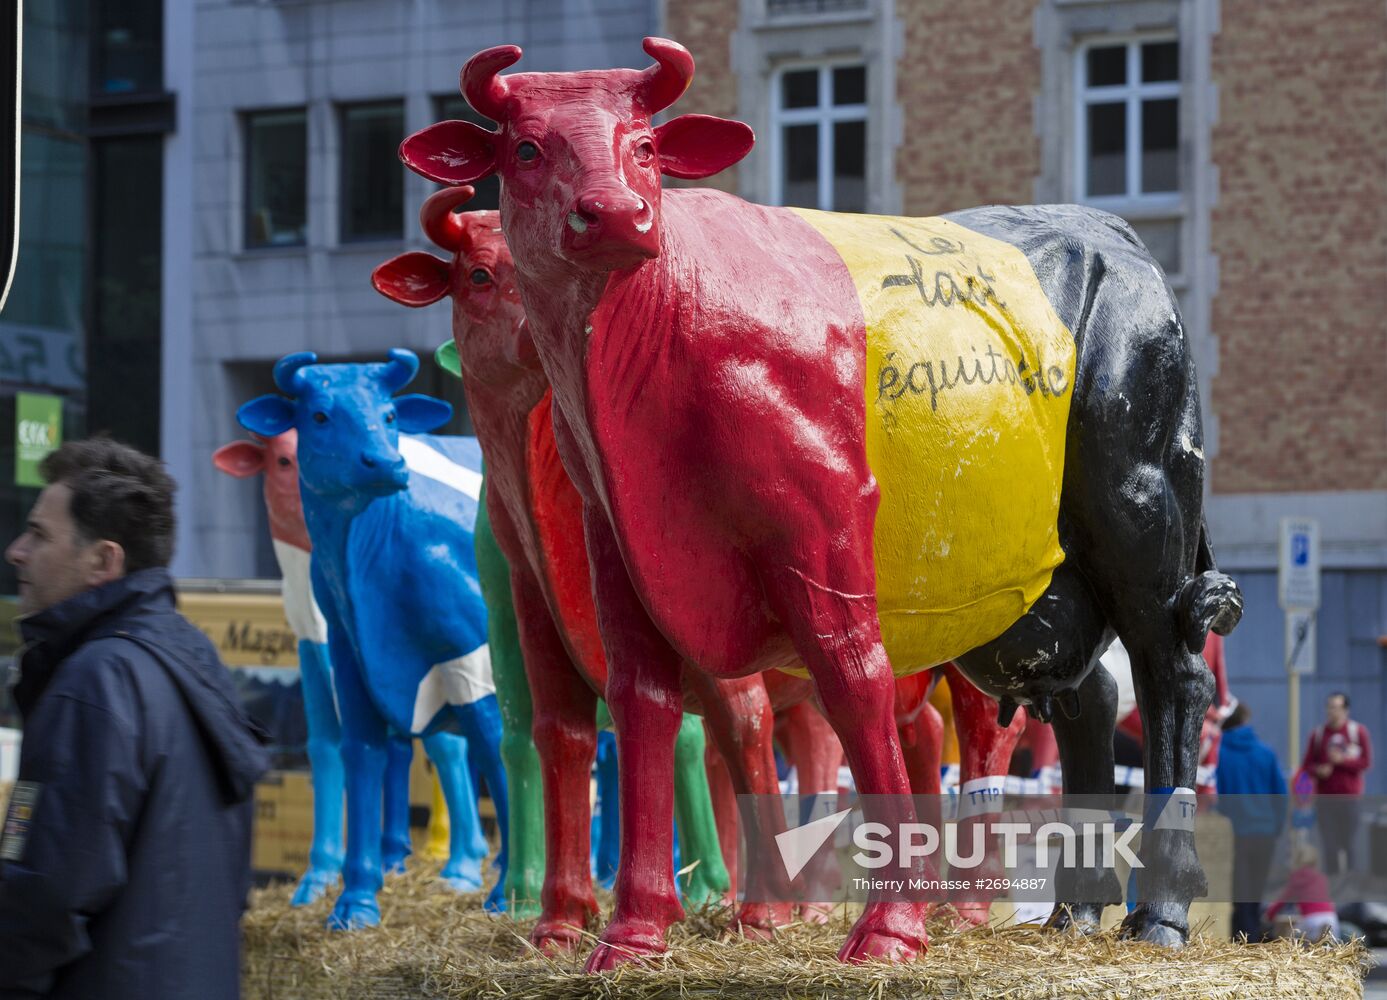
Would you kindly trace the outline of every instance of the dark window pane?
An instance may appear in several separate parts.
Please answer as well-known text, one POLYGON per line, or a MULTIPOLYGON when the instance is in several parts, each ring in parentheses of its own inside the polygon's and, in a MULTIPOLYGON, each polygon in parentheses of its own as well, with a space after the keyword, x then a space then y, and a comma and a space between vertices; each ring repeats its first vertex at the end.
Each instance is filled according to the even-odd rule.
POLYGON ((1126 193, 1126 106, 1121 102, 1088 105, 1088 160, 1087 164, 1088 196, 1119 195, 1126 193))
POLYGON ((1149 100, 1142 103, 1142 187, 1144 193, 1178 191, 1178 99, 1149 100))
POLYGON ((833 104, 838 105, 866 104, 866 75, 864 66, 852 66, 850 67, 838 67, 833 70, 833 104))
POLYGON ((786 126, 783 130, 783 166, 784 176, 782 205, 815 208, 819 207, 818 190, 819 166, 819 151, 818 126, 814 124, 786 126))
POLYGON ((246 151, 247 159, 245 243, 247 247, 302 245, 306 237, 306 118, 303 108, 283 111, 257 113, 246 116, 246 151))
POLYGON ((342 167, 341 236, 342 240, 400 237, 402 233, 403 207, 403 172, 397 157, 397 149, 403 138, 403 106, 398 101, 345 107, 342 112, 342 167))
MULTIPOLYGON (((437 120, 457 120, 468 121, 492 131, 496 131, 496 123, 474 111, 461 95, 454 96, 450 95, 437 99, 437 120)), ((499 210, 500 180, 495 174, 473 184, 476 192, 473 198, 463 206, 463 211, 486 210, 499 210)))
POLYGON ((88 333, 88 354, 99 361, 88 372, 88 427, 91 432, 103 432, 155 455, 159 453, 161 325, 161 194, 164 138, 157 135, 102 140, 93 143, 93 324, 88 333), (131 398, 142 400, 139 406, 130 405, 131 398))
POLYGON ((837 211, 862 212, 866 210, 866 121, 847 121, 834 123, 834 164, 833 209, 837 211))
POLYGON ((1087 55, 1087 86, 1094 87, 1100 86, 1121 85, 1126 84, 1126 70, 1127 50, 1125 46, 1107 46, 1090 48, 1087 55))
POLYGON ((106 3, 94 5, 98 18, 95 46, 95 79, 92 88, 108 94, 158 91, 162 89, 162 0, 125 0, 120 3, 106 3))
POLYGON ((783 75, 781 89, 782 107, 788 109, 817 106, 819 102, 818 87, 820 72, 816 69, 790 71, 783 75))
POLYGON ((1149 43, 1142 45, 1142 82, 1165 82, 1178 80, 1179 70, 1178 42, 1149 43))

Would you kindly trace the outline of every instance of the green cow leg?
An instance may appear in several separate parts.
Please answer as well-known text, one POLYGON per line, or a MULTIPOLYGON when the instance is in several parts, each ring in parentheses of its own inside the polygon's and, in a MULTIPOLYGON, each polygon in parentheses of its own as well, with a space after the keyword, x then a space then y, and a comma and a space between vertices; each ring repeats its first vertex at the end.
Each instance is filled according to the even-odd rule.
POLYGON ((479 508, 475 531, 475 549, 482 591, 488 611, 490 655, 503 727, 501 754, 507 774, 510 813, 509 834, 509 868, 504 892, 508 913, 517 920, 538 916, 545 863, 543 795, 539 758, 532 739, 532 702, 521 652, 510 586, 510 568, 492 533, 484 502, 479 508))
POLYGON ((721 902, 730 888, 730 880, 723 859, 705 768, 705 737, 701 717, 686 713, 683 717, 675 748, 675 816, 681 843, 681 859, 685 868, 697 861, 696 867, 680 880, 686 901, 694 906, 721 902))
MULTIPOLYGON (((705 742, 703 722, 700 717, 686 713, 681 724, 675 748, 675 819, 680 839, 682 864, 685 868, 697 861, 696 867, 679 881, 687 902, 695 907, 710 903, 721 903, 730 887, 730 880, 722 855, 704 762, 705 742)), ((598 701, 598 729, 611 729, 612 721, 605 701, 598 701)))

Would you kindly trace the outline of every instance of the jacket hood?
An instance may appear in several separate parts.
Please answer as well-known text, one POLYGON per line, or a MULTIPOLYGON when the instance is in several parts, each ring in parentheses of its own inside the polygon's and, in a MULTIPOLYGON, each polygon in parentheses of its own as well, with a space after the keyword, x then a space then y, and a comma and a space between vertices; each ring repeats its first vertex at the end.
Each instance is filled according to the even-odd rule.
POLYGON ((1233 729, 1224 731, 1222 735, 1222 746, 1228 748, 1249 749, 1260 743, 1251 725, 1244 724, 1233 729))
POLYGON ((220 662, 206 637, 176 612, 172 579, 165 568, 149 568, 88 591, 21 620, 20 627, 25 639, 34 644, 24 655, 20 687, 36 686, 22 701, 35 701, 59 663, 85 643, 108 637, 126 638, 145 650, 166 673, 182 697, 205 740, 226 801, 242 802, 251 796, 256 781, 270 768, 270 758, 265 746, 270 737, 241 707, 227 668, 220 662))

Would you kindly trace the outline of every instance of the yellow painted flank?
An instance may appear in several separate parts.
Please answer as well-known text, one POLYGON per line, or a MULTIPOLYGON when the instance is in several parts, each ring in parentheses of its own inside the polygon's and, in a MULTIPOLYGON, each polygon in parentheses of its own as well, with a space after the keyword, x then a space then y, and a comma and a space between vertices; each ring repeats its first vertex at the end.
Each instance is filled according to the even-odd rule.
POLYGON ((838 251, 858 290, 866 326, 866 440, 868 461, 882 491, 874 538, 879 614, 887 652, 898 675, 940 664, 996 638, 1038 600, 1064 556, 1056 532, 1075 359, 1074 338, 1052 308, 1023 253, 1011 245, 938 218, 913 219, 797 210, 838 251))

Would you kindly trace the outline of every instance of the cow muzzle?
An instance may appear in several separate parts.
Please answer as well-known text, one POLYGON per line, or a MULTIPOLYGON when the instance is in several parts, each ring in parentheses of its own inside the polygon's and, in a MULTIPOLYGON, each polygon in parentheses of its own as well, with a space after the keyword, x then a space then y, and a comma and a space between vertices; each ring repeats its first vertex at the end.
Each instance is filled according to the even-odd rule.
POLYGON ((655 210, 648 200, 622 185, 588 189, 575 199, 564 219, 562 242, 563 256, 580 265, 608 269, 632 266, 659 255, 659 235, 655 210))
POLYGON ((408 485, 409 472, 404 459, 401 455, 388 456, 363 452, 360 457, 361 465, 361 485, 364 490, 376 495, 386 495, 404 490, 408 485))

